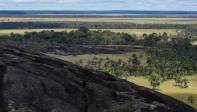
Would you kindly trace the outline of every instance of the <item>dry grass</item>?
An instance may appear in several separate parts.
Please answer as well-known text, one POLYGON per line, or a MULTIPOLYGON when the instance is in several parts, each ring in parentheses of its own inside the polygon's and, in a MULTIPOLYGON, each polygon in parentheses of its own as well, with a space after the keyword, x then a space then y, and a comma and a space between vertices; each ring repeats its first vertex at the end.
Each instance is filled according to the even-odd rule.
POLYGON ((197 45, 197 41, 195 41, 191 44, 196 45, 197 45))
MULTIPOLYGON (((155 33, 159 33, 157 34, 161 33, 166 32, 170 35, 177 35, 177 31, 174 29, 101 29, 104 31, 110 31, 118 33, 118 32, 123 33, 121 32, 132 34, 134 34, 138 36, 142 36, 144 33, 148 34, 155 33)), ((5 35, 9 34, 13 32, 14 33, 24 34, 26 32, 40 32, 44 30, 51 31, 49 30, 53 30, 57 32, 65 31, 69 31, 68 32, 73 30, 77 30, 75 29, 13 29, 11 30, 0 30, 0 35, 5 35)), ((97 29, 93 29, 91 30, 95 30, 97 29)))
POLYGON ((73 29, 13 29, 9 30, 5 29, 7 30, 0 30, 0 35, 7 35, 11 33, 15 33, 24 34, 26 32, 35 32, 48 31, 54 30, 56 32, 69 31, 67 32, 75 30, 73 29))
POLYGON ((1 17, 0 20, 0 22, 111 22, 128 23, 145 24, 193 24, 197 23, 197 19, 195 18, 65 18, 67 17, 63 18, 31 18, 11 18, 1 17))
MULTIPOLYGON (((197 108, 197 75, 192 76, 186 77, 190 79, 189 88, 182 88, 174 86, 175 84, 176 83, 172 80, 167 81, 161 84, 159 93, 160 92, 173 97, 190 105, 196 108, 197 108), (194 103, 192 104, 188 102, 188 98, 189 96, 193 96, 194 100, 194 103)), ((151 88, 149 83, 147 79, 143 77, 129 77, 129 79, 128 80, 138 85, 144 86, 150 88, 151 88)))
POLYGON ((65 56, 61 55, 49 54, 48 55, 53 57, 61 59, 65 61, 70 61, 68 62, 76 63, 80 61, 81 60, 83 60, 84 63, 88 63, 87 62, 95 57, 100 58, 106 59, 107 57, 112 60, 117 61, 120 59, 126 62, 130 59, 128 58, 131 58, 133 54, 136 54, 139 58, 141 54, 143 56, 140 59, 141 63, 144 64, 147 62, 145 61, 147 57, 145 53, 141 52, 127 52, 129 53, 119 54, 88 54, 80 55, 72 56, 74 55, 65 56))

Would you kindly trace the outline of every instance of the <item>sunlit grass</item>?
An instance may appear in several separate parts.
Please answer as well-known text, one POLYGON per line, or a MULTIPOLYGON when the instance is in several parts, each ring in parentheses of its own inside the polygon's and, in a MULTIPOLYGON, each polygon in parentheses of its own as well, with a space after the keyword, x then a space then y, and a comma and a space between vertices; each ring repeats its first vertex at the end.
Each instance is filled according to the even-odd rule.
MULTIPOLYGON (((190 79, 189 88, 183 88, 177 87, 175 86, 175 82, 172 80, 166 81, 162 83, 159 89, 160 89, 159 92, 160 92, 173 97, 190 105, 196 108, 197 108, 197 75, 193 75, 195 76, 187 76, 189 77, 186 77, 190 79), (188 98, 190 96, 192 96, 194 98, 194 102, 193 104, 189 103, 188 98)), ((151 88, 150 85, 150 84, 146 78, 142 77, 129 77, 128 80, 138 85, 146 87, 151 88)))
POLYGON ((130 59, 128 58, 131 58, 133 54, 136 54, 139 58, 141 54, 142 57, 138 59, 140 59, 142 64, 144 64, 147 56, 146 55, 145 53, 141 52, 127 52, 129 53, 117 54, 90 54, 78 55, 74 56, 74 55, 65 56, 61 55, 49 54, 48 55, 53 57, 61 59, 67 61, 74 63, 76 63, 80 61, 81 60, 83 60, 84 63, 88 63, 87 62, 95 57, 100 58, 106 59, 107 57, 112 60, 116 61, 120 59, 126 62, 130 59))
POLYGON ((52 18, 23 18, 17 17, 13 18, 1 17, 0 20, 0 22, 103 22, 101 23, 109 22, 124 23, 128 23, 145 24, 193 24, 197 23, 197 19, 195 18, 117 18, 119 17, 115 18, 87 18, 89 17, 83 18, 76 17, 70 18, 60 18, 56 17, 52 18))
POLYGON ((195 41, 191 44, 196 45, 197 45, 197 41, 195 41))
MULTIPOLYGON (((141 36, 145 33, 147 34, 156 33, 161 34, 165 32, 169 34, 170 35, 177 35, 177 31, 174 29, 101 29, 104 31, 111 31, 117 33, 125 33, 134 34, 140 37, 141 36)), ((15 33, 24 34, 26 32, 40 32, 44 30, 47 31, 54 30, 56 32, 60 32, 65 31, 69 32, 77 29, 62 28, 60 29, 16 29, 0 30, 0 35, 7 35, 11 33, 15 33)), ((90 29, 94 31, 98 29, 90 29)))
POLYGON ((75 30, 73 29, 7 29, 5 30, 0 30, 0 35, 7 35, 11 33, 15 33, 24 34, 26 32, 35 32, 48 31, 54 30, 56 32, 69 31, 67 32, 75 30))

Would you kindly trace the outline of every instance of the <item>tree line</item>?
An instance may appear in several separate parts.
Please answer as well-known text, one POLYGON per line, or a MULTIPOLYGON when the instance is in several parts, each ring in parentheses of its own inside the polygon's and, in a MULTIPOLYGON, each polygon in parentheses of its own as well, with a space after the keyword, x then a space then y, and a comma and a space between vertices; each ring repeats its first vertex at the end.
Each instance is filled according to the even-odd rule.
POLYGON ((0 39, 5 42, 5 41, 9 42, 10 41, 16 42, 27 41, 34 41, 38 43, 41 42, 57 43, 81 45, 141 45, 149 47, 172 47, 172 45, 177 45, 174 43, 187 40, 185 42, 189 41, 185 38, 177 36, 173 36, 173 37, 164 32, 163 34, 151 33, 153 34, 144 34, 142 38, 143 39, 138 39, 136 35, 134 35, 126 33, 116 33, 109 31, 95 30, 97 31, 91 31, 86 27, 81 27, 77 30, 74 30, 70 32, 64 31, 60 32, 56 32, 52 30, 51 31, 31 32, 27 32, 24 34, 11 33, 10 35, 2 35, 0 36, 1 38, 0 39))
POLYGON ((59 22, 12 22, 10 21, 9 23, 9 19, 7 19, 3 21, 5 22, 0 22, 0 29, 42 29, 59 28, 71 28, 76 29, 85 26, 91 29, 186 29, 191 26, 193 26, 193 24, 142 24, 128 23, 124 23, 106 22, 61 22, 63 23, 59 22))

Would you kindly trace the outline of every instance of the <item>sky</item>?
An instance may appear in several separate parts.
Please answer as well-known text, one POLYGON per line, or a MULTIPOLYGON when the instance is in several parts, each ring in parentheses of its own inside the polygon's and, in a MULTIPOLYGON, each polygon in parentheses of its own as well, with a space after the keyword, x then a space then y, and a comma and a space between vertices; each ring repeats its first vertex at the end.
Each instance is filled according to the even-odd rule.
POLYGON ((176 11, 197 11, 197 0, 0 0, 0 10, 147 10, 176 11))

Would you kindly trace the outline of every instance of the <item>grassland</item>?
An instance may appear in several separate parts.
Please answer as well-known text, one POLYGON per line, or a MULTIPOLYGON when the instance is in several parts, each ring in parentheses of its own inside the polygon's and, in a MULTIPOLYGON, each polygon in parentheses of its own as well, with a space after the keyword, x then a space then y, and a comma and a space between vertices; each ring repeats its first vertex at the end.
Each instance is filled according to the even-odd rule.
POLYGON ((197 23, 197 19, 195 18, 117 18, 90 18, 86 17, 82 18, 77 17, 69 18, 54 18, 56 17, 52 18, 27 18, 29 17, 23 18, 17 17, 11 18, 5 17, 1 17, 0 20, 0 22, 104 22, 102 23, 109 22, 129 23, 144 24, 195 24, 197 23))
POLYGON ((40 32, 46 30, 44 31, 48 31, 53 30, 57 32, 66 31, 71 31, 75 29, 7 29, 5 30, 0 30, 0 35, 7 35, 11 33, 15 33, 24 34, 26 32, 40 32))
POLYGON ((195 41, 191 44, 196 45, 197 45, 197 41, 195 41))
MULTIPOLYGON (((161 33, 166 32, 170 35, 177 35, 177 31, 174 29, 101 29, 104 31, 110 31, 118 33, 120 32, 120 33, 124 32, 125 33, 134 34, 140 37, 141 36, 145 33, 148 34, 154 33, 158 33, 159 35, 159 33, 163 34, 161 33)), ((70 32, 68 31, 77 30, 75 29, 13 29, 9 30, 0 30, 0 35, 5 35, 9 34, 13 32, 14 33, 24 34, 26 32, 40 32, 44 30, 51 31, 49 30, 53 30, 57 32, 65 31, 70 32)), ((91 29, 94 30, 98 30, 96 29, 91 29)))
POLYGON ((111 59, 111 60, 118 61, 116 60, 121 59, 126 62, 130 59, 128 58, 131 58, 133 54, 136 54, 139 58, 141 54, 142 55, 141 60, 140 58, 142 64, 145 64, 146 57, 147 57, 145 53, 141 52, 127 52, 129 53, 119 54, 88 54, 80 55, 72 56, 74 55, 65 56, 61 55, 49 54, 48 55, 53 57, 61 59, 67 61, 74 63, 76 63, 80 61, 81 60, 86 63, 87 62, 95 57, 100 58, 106 59, 107 57, 111 59))
MULTIPOLYGON (((46 18, 48 17, 42 15, 38 16, 39 15, 33 15, 39 17, 32 17, 29 15, 30 16, 22 17, 5 17, 1 16, 0 18, 0 22, 50 22, 54 23, 69 22, 83 22, 90 23, 88 22, 99 23, 124 23, 143 24, 197 24, 197 18, 175 18, 177 17, 171 18, 156 18, 152 17, 146 18, 138 18, 120 17, 97 17, 78 17, 74 15, 72 16, 74 17, 67 17, 63 15, 61 15, 61 17, 53 15, 54 16, 46 18)), ((113 32, 126 32, 124 33, 134 34, 140 37, 142 34, 147 33, 147 34, 154 33, 161 33, 166 32, 170 35, 176 35, 177 33, 176 29, 102 29, 105 30, 109 30, 113 32)), ((17 30, 13 29, 14 30, 0 30, 0 35, 8 34, 12 32, 17 33, 31 32, 33 31, 52 30, 50 29, 22 29, 17 30)), ((55 31, 62 31, 66 30, 69 31, 74 30, 72 29, 52 29, 55 31)))
MULTIPOLYGON (((176 83, 172 80, 167 81, 161 84, 159 92, 160 92, 167 95, 171 96, 175 98, 192 106, 197 109, 197 75, 193 75, 195 76, 190 76, 186 78, 190 79, 189 88, 181 88, 174 86, 175 84, 176 83), (194 98, 194 103, 192 104, 188 102, 188 97, 191 96, 194 98)), ((138 85, 140 85, 146 87, 151 88, 149 83, 147 79, 143 77, 129 77, 128 80, 138 85)))

